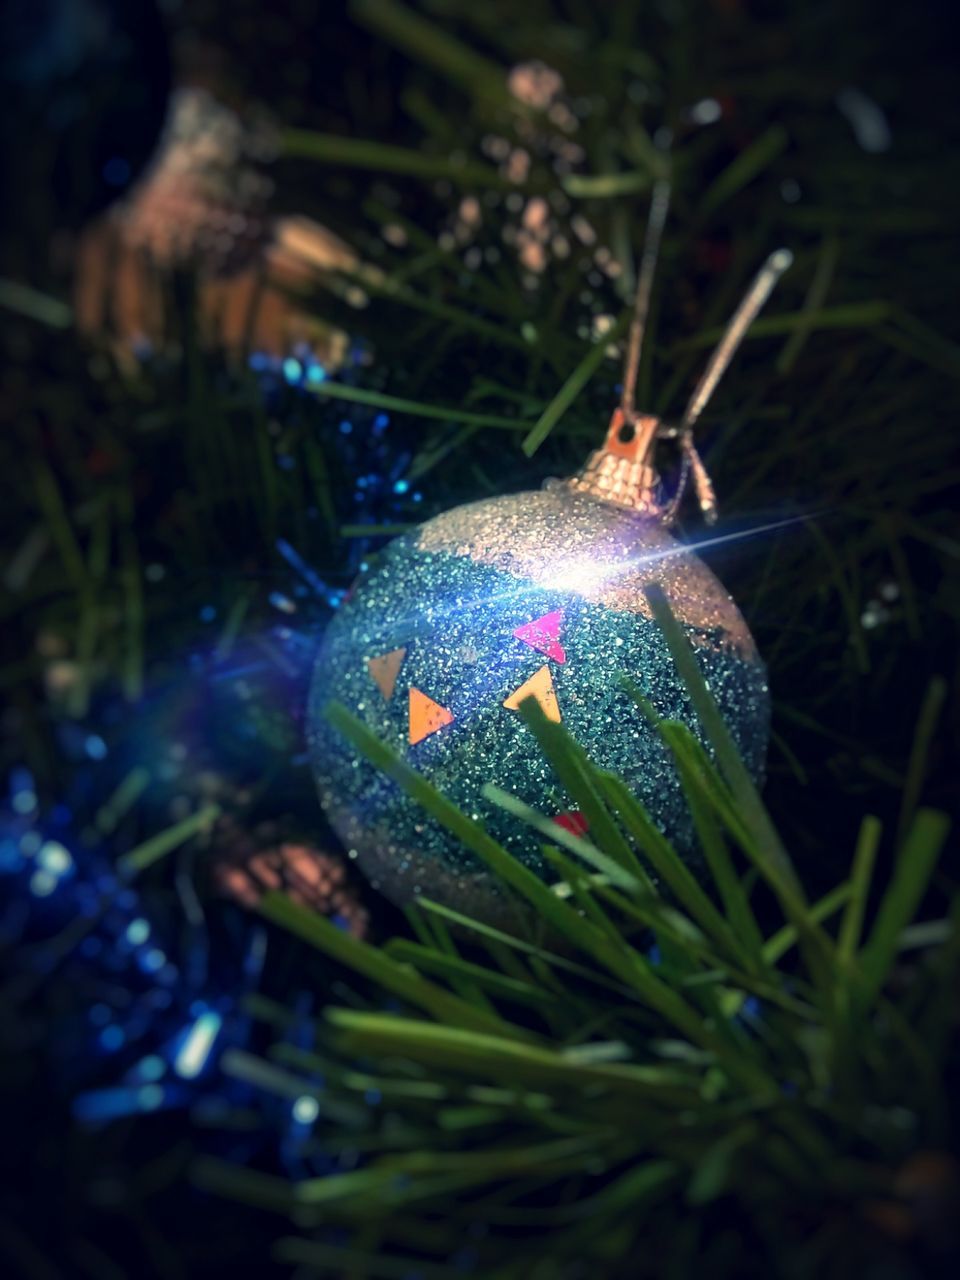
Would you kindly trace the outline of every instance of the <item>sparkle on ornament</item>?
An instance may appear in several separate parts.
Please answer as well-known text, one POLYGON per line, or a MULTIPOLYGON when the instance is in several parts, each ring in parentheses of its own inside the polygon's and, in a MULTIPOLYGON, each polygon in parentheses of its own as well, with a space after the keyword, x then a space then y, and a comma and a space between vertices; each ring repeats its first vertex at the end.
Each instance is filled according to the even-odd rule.
POLYGON ((579 558, 552 564, 546 564, 538 578, 541 584, 557 591, 581 593, 599 585, 618 573, 624 573, 630 566, 623 563, 612 565, 590 558, 579 558))

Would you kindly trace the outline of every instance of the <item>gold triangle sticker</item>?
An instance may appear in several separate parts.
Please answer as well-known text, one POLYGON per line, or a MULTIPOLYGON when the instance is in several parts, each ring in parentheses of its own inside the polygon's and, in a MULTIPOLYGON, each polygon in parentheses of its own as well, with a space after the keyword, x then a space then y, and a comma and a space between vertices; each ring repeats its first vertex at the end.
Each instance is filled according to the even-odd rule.
POLYGON ((454 717, 448 708, 442 706, 415 687, 411 686, 409 692, 409 741, 413 746, 440 729, 453 722, 454 717))
POLYGON ((534 697, 549 720, 561 722, 561 714, 549 665, 544 665, 512 694, 504 701, 503 706, 510 710, 518 710, 521 702, 529 697, 534 697))
POLYGON ((393 695, 398 674, 407 651, 404 646, 393 650, 383 655, 367 659, 367 664, 370 675, 377 685, 385 700, 389 702, 393 695))

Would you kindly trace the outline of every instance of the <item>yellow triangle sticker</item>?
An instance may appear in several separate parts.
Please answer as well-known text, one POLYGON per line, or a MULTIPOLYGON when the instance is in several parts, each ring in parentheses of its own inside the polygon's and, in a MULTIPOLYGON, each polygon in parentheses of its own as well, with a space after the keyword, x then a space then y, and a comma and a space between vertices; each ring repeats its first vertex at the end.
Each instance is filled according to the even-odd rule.
POLYGON ((411 745, 416 744, 445 726, 453 722, 454 717, 448 708, 442 706, 415 687, 411 686, 409 692, 409 741, 411 745))
POLYGON ((503 706, 510 710, 518 710, 521 702, 530 697, 534 697, 549 720, 557 722, 562 721, 555 688, 549 666, 544 665, 503 702, 503 706))
POLYGON ((370 675, 378 687, 385 700, 389 702, 393 695, 398 674, 407 651, 405 647, 401 647, 379 656, 367 659, 367 664, 370 675))

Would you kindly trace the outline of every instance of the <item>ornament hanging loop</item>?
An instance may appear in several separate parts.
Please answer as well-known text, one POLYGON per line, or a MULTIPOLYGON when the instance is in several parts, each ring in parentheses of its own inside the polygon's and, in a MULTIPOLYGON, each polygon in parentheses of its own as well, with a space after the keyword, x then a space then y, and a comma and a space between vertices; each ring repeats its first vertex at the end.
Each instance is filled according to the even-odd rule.
POLYGON ((638 514, 655 518, 662 516, 659 494, 659 479, 654 466, 654 453, 661 429, 660 420, 654 416, 637 413, 635 399, 643 342, 647 326, 653 282, 670 201, 670 183, 666 178, 656 181, 653 192, 625 357, 620 405, 613 412, 603 446, 591 454, 581 472, 566 482, 574 489, 633 510, 638 514))
POLYGON ((679 438, 681 454, 680 474, 673 494, 663 511, 663 519, 666 524, 672 524, 676 518, 688 483, 692 476, 697 503, 707 524, 715 524, 718 513, 715 490, 710 476, 694 443, 691 429, 664 428, 658 438, 679 438))
POLYGON ((670 183, 662 178, 654 186, 626 352, 620 404, 612 416, 603 447, 591 453, 581 471, 566 482, 569 487, 670 525, 675 520, 690 478, 705 522, 713 524, 718 516, 714 486, 692 438, 694 427, 750 327, 784 271, 793 263, 790 251, 782 248, 769 255, 731 318, 691 396, 679 425, 669 425, 652 415, 639 413, 634 403, 655 272, 670 199, 670 183), (672 496, 664 503, 655 463, 656 443, 666 439, 678 440, 681 454, 680 474, 672 496))
POLYGON ((642 349, 648 320, 652 288, 671 196, 671 188, 668 179, 660 179, 655 183, 650 209, 625 357, 620 408, 625 423, 635 425, 636 412, 635 399, 642 349))
POLYGON ((688 481, 692 475, 697 500, 707 523, 715 523, 717 516, 717 504, 713 484, 693 441, 693 429, 750 328, 779 279, 792 263, 793 255, 789 250, 782 248, 771 253, 754 278, 723 333, 691 395, 679 426, 670 433, 679 437, 682 456, 681 473, 674 495, 664 512, 664 519, 669 523, 675 519, 688 481))

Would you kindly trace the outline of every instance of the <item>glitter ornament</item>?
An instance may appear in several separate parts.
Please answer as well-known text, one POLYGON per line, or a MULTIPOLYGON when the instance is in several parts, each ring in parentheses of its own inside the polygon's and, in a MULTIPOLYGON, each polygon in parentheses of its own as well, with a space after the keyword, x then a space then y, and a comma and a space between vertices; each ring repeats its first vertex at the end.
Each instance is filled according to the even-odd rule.
POLYGON ((704 563, 668 531, 687 478, 691 476, 708 520, 716 512, 712 490, 691 438, 694 423, 747 327, 790 258, 784 251, 771 256, 739 308, 676 428, 635 412, 632 393, 668 192, 662 183, 655 193, 629 345, 623 398, 603 444, 572 479, 547 482, 543 490, 487 499, 444 513, 396 540, 362 573, 326 633, 315 669, 308 718, 310 745, 321 801, 333 826, 374 886, 402 906, 423 895, 491 923, 509 926, 517 916, 486 867, 396 785, 355 752, 323 716, 328 700, 341 702, 524 864, 545 878, 549 872, 536 835, 481 795, 491 782, 580 834, 585 822, 557 781, 517 709, 532 696, 550 719, 563 723, 596 764, 619 774, 679 851, 695 862, 695 834, 674 764, 665 745, 623 689, 621 675, 633 679, 662 718, 681 720, 703 737, 691 703, 644 593, 645 584, 658 583, 693 647, 701 670, 752 775, 762 776, 770 717, 766 672, 735 603, 704 563), (668 500, 652 464, 656 443, 665 436, 677 439, 683 455, 680 484, 668 500))

